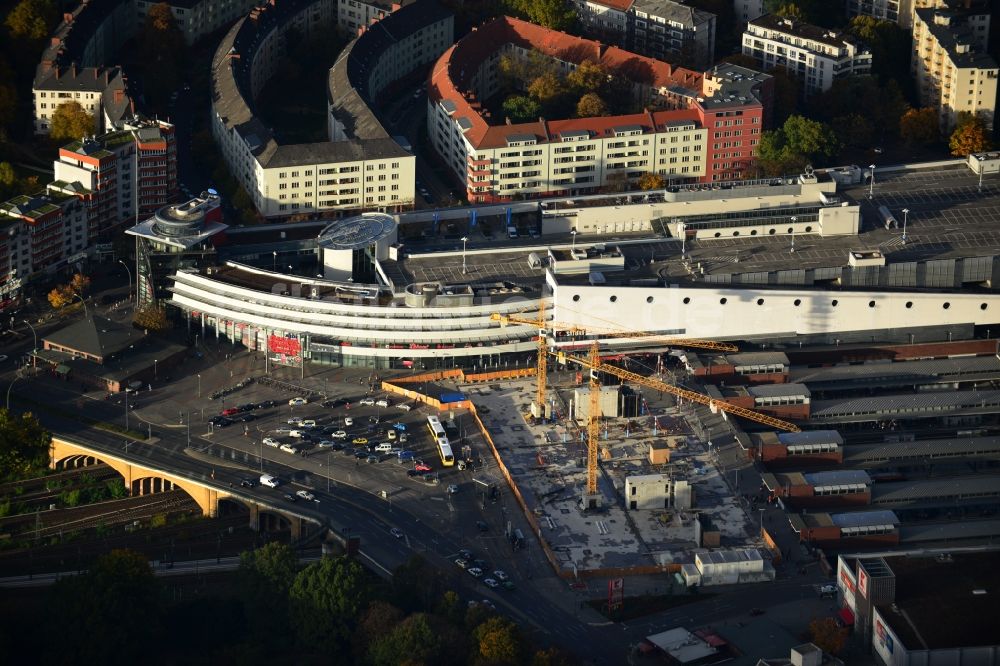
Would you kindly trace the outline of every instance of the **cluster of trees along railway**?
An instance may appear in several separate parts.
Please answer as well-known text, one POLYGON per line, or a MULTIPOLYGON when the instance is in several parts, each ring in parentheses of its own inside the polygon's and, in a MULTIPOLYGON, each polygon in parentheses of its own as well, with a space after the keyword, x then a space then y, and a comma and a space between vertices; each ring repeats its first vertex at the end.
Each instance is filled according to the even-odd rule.
POLYGON ((144 663, 275 663, 457 666, 462 664, 551 666, 577 664, 571 655, 533 645, 517 626, 484 604, 471 605, 447 588, 441 574, 417 557, 398 568, 390 582, 376 578, 351 558, 330 556, 302 567, 291 547, 274 542, 242 554, 238 572, 188 578, 155 578, 145 557, 130 550, 115 550, 95 561, 86 573, 62 579, 48 591, 37 590, 0 609, 0 643, 8 654, 35 654, 40 663, 133 663, 140 654, 144 663), (59 640, 51 640, 52 627, 59 627, 59 640))

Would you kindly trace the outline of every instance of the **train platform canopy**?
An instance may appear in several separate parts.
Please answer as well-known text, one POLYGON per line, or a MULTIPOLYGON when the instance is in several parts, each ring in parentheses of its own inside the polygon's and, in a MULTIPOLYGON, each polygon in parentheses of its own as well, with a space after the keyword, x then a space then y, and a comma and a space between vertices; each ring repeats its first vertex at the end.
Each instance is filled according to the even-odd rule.
POLYGON ((804 445, 833 444, 843 445, 844 441, 839 432, 835 430, 815 430, 811 431, 793 432, 788 433, 784 432, 777 434, 777 439, 779 443, 787 446, 804 445))
POLYGON ((962 412, 995 411, 1000 405, 1000 391, 996 390, 978 391, 937 391, 913 394, 899 394, 883 396, 868 396, 855 398, 811 401, 810 418, 814 421, 858 421, 887 418, 922 418, 937 417, 962 412))
POLYGON ((912 481, 880 483, 873 487, 871 501, 873 505, 899 504, 931 499, 947 502, 962 499, 973 498, 1000 497, 1000 474, 973 474, 962 476, 944 477, 912 481))
POLYGON ((853 388, 867 386, 880 387, 888 385, 922 384, 933 383, 938 380, 973 379, 987 380, 1000 378, 1000 358, 994 356, 985 356, 903 361, 878 361, 855 365, 841 365, 817 368, 792 367, 789 372, 790 381, 808 384, 817 389, 853 388))
POLYGON ((894 512, 889 510, 868 511, 849 512, 830 514, 831 523, 845 531, 884 527, 889 528, 899 525, 900 521, 894 512))
POLYGON ((805 384, 789 383, 783 383, 781 384, 766 384, 750 386, 746 389, 748 394, 756 398, 793 397, 810 397, 811 393, 805 384))
POLYGON ((871 466, 892 462, 918 461, 924 463, 938 459, 953 459, 959 457, 1000 459, 1000 437, 958 437, 954 438, 883 443, 868 445, 853 445, 844 448, 843 464, 850 466, 871 466))
POLYGON ((804 479, 807 484, 816 488, 823 487, 843 485, 870 485, 872 481, 868 473, 862 470, 855 470, 839 469, 828 471, 812 472, 803 474, 804 479))
POLYGON ((973 520, 966 519, 959 521, 951 521, 940 523, 904 525, 900 530, 900 543, 913 543, 951 541, 978 539, 991 539, 1000 536, 1000 520, 993 519, 987 520, 973 520))

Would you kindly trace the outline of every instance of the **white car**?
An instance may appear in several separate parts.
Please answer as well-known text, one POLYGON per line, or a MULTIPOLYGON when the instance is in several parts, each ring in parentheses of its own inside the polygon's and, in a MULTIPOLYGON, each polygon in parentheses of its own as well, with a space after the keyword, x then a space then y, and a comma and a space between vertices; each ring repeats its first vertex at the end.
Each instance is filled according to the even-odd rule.
POLYGON ((331 433, 331 437, 335 439, 347 439, 347 432, 343 430, 339 430, 331 433))
POLYGON ((268 437, 263 439, 263 444, 267 446, 276 448, 280 446, 280 442, 274 438, 268 437))
POLYGON ((299 406, 303 405, 308 404, 308 400, 303 397, 296 397, 289 400, 288 403, 291 406, 299 406))
POLYGON ((497 588, 499 584, 498 583, 497 581, 492 578, 486 578, 482 580, 484 584, 491 588, 497 588))
POLYGON ((290 437, 297 438, 303 438, 304 434, 305 434, 303 430, 291 430, 289 434, 290 437))
POLYGON ((354 422, 353 418, 351 417, 345 417, 344 422, 345 427, 349 427, 353 426, 354 422))
POLYGON ((397 408, 404 411, 410 411, 413 407, 409 404, 405 403, 397 404, 397 408))
POLYGON ((296 492, 297 496, 308 501, 317 501, 314 494, 306 490, 300 490, 296 492))
POLYGON ((287 424, 292 425, 301 426, 304 420, 300 417, 290 417, 286 422, 287 424))
POLYGON ((309 429, 314 429, 317 425, 316 420, 309 419, 303 421, 301 425, 304 428, 309 429))
POLYGON ((459 489, 458 485, 454 484, 450 484, 447 488, 448 495, 449 494, 453 494, 458 493, 459 489))
POLYGON ((820 596, 835 596, 837 593, 837 586, 834 584, 827 584, 820 587, 820 596))
POLYGON ((359 405, 366 406, 373 406, 376 404, 375 403, 374 399, 370 398, 364 398, 359 401, 359 405))
POLYGON ((466 570, 471 575, 476 578, 480 578, 483 573, 482 569, 477 567, 473 567, 466 570))
POLYGON ((325 449, 333 447, 334 443, 332 440, 322 440, 316 444, 317 448, 321 449, 325 449))
POLYGON ((502 570, 493 570, 492 574, 493 578, 501 582, 503 582, 509 579, 509 576, 502 570))
POLYGON ((279 447, 281 451, 295 455, 299 451, 296 447, 290 444, 283 444, 279 447))
POLYGON ((381 408, 385 408, 389 407, 389 403, 388 400, 384 399, 380 399, 374 404, 377 406, 381 408))

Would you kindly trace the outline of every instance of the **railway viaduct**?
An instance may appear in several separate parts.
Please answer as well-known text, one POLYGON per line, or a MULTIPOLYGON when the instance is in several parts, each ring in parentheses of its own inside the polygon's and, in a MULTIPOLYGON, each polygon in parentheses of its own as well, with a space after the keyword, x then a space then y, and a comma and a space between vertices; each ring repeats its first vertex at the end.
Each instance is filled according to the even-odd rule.
POLYGON ((68 469, 103 462, 123 476, 125 486, 130 495, 142 495, 176 489, 184 490, 198 505, 204 516, 218 517, 220 500, 229 500, 245 506, 250 512, 250 528, 260 529, 262 521, 267 522, 274 519, 284 520, 291 525, 291 539, 295 541, 304 536, 308 525, 321 526, 320 521, 316 518, 295 513, 290 507, 273 505, 219 484, 158 468, 147 459, 140 462, 129 458, 126 453, 110 453, 106 448, 54 434, 50 447, 50 467, 54 469, 68 469))

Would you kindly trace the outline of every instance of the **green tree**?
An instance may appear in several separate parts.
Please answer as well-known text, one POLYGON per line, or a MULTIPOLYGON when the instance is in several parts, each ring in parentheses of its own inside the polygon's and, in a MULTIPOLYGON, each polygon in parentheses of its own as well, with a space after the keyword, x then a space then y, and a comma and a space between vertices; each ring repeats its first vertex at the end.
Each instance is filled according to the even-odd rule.
POLYGON ((47 468, 49 460, 49 449, 51 441, 51 433, 42 428, 37 419, 29 412, 14 414, 0 407, 0 479, 7 481, 35 476, 47 468))
POLYGON ((508 11, 532 22, 554 30, 565 31, 571 30, 576 25, 576 14, 571 4, 562 0, 506 0, 505 4, 508 11))
POLYGON ((765 13, 772 13, 801 20, 824 27, 837 27, 843 25, 846 21, 843 3, 833 2, 829 0, 795 0, 791 2, 787 0, 765 0, 764 5, 765 13))
POLYGON ((364 570, 357 562, 346 557, 325 557, 299 572, 290 590, 291 613, 296 631, 303 643, 321 651, 335 650, 349 639, 351 628, 367 602, 370 594, 370 586, 364 570))
POLYGON ((581 95, 592 92, 601 92, 608 80, 608 72, 600 64, 590 60, 586 60, 581 63, 566 76, 567 83, 573 88, 575 93, 581 95))
POLYGON ((638 183, 639 188, 643 190, 650 190, 661 189, 665 186, 665 182, 662 176, 656 173, 650 172, 645 173, 639 178, 638 183))
POLYGON ((78 140, 87 135, 93 134, 96 126, 94 116, 83 109, 77 101, 68 101, 60 104, 52 116, 50 126, 50 136, 54 141, 71 140, 78 140))
POLYGON ((834 133, 841 144, 856 147, 867 148, 872 146, 875 131, 874 126, 870 119, 860 114, 854 113, 848 115, 835 118, 831 124, 834 133))
POLYGON ((10 11, 5 20, 5 24, 12 38, 20 40, 39 41, 45 39, 56 25, 58 20, 57 8, 52 0, 22 0, 10 11))
POLYGON ((80 273, 77 273, 73 275, 69 284, 70 289, 75 293, 82 294, 90 287, 91 282, 90 278, 80 273))
POLYGON ((13 165, 8 162, 0 162, 0 200, 6 200, 18 193, 18 177, 13 165))
POLYGON ((7 129, 14 121, 17 108, 17 84, 14 71, 0 54, 0 142, 7 139, 7 129))
POLYGON ((512 123, 519 123, 535 121, 541 116, 542 112, 541 105, 533 98, 521 95, 512 95, 505 100, 502 106, 503 111, 512 123))
POLYGON ((479 663, 492 664, 516 664, 521 662, 524 649, 523 642, 515 625, 508 620, 500 617, 491 617, 476 628, 473 635, 476 652, 474 661, 479 663))
POLYGON ((872 55, 872 74, 884 84, 889 81, 908 82, 910 78, 909 73, 912 35, 894 22, 876 19, 870 16, 859 15, 852 18, 847 31, 870 47, 872 55))
POLYGON ((530 662, 531 666, 571 666, 575 661, 572 656, 554 647, 543 650, 539 650, 534 653, 530 662))
POLYGON ((561 106, 568 92, 563 79, 552 72, 547 72, 538 77, 531 82, 528 88, 529 95, 542 105, 544 113, 552 117, 561 115, 552 111, 561 106))
POLYGON ((607 105, 600 95, 596 93, 587 93, 581 97, 576 106, 576 115, 581 118, 606 116, 609 115, 609 110, 607 105))
POLYGON ((429 565, 425 559, 418 555, 413 555, 409 560, 395 569, 393 573, 392 584, 392 597, 395 604, 405 611, 425 610, 431 608, 436 599, 440 598, 442 591, 442 581, 440 571, 429 565))
POLYGON ((981 117, 962 112, 959 116, 958 122, 949 139, 949 147, 952 155, 960 157, 975 153, 992 150, 992 143, 988 135, 985 123, 981 117))
POLYGON ((423 613, 416 613, 408 617, 390 633, 375 641, 369 652, 369 659, 373 666, 395 666, 406 663, 415 664, 436 665, 445 660, 453 660, 446 656, 450 647, 442 641, 443 636, 438 623, 433 623, 433 617, 423 613))
POLYGON ((370 602, 358 621, 352 639, 355 648, 356 662, 361 663, 376 640, 389 634, 400 624, 404 617, 403 612, 395 606, 385 601, 376 600, 370 602))
POLYGON ((763 133, 758 148, 758 157, 765 172, 771 175, 778 175, 795 170, 799 170, 811 161, 835 155, 839 149, 837 138, 830 127, 823 123, 807 119, 801 116, 790 116, 781 128, 763 133))
POLYGON ((171 323, 168 317, 164 306, 152 303, 136 310, 133 316, 133 324, 138 327, 151 331, 161 332, 167 330, 171 327, 171 323))
POLYGON ((114 550, 96 560, 86 574, 61 579, 55 585, 50 596, 49 619, 60 628, 60 639, 41 645, 43 664, 109 664, 128 663, 131 657, 153 648, 162 638, 162 609, 164 605, 159 584, 143 555, 129 550, 114 550))
POLYGON ((783 3, 774 13, 778 16, 795 20, 805 21, 805 15, 801 8, 796 3, 783 3))
POLYGON ((899 131, 900 137, 910 144, 933 144, 939 142, 941 138, 940 133, 938 113, 937 109, 932 106, 919 109, 909 109, 900 119, 899 131))
POLYGON ((298 560, 294 551, 290 546, 277 542, 270 542, 255 550, 241 553, 239 569, 242 589, 254 596, 260 590, 263 596, 271 598, 287 596, 295 580, 298 570, 298 560))

